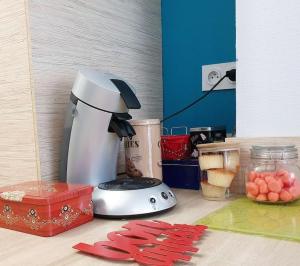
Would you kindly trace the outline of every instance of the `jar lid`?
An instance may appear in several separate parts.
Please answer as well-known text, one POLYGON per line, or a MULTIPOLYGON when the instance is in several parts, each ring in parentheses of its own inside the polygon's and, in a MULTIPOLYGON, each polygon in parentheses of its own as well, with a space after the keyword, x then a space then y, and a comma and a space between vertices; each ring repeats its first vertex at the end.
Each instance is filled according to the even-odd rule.
POLYGON ((158 125, 160 124, 160 120, 158 119, 144 119, 142 120, 129 120, 130 124, 134 126, 150 125, 158 125))
POLYGON ((256 159, 269 159, 271 160, 275 159, 279 160, 290 159, 294 159, 298 158, 298 151, 295 145, 276 145, 272 146, 262 145, 253 145, 250 151, 251 151, 251 158, 256 159))
POLYGON ((218 143, 199 144, 197 145, 196 146, 200 152, 215 152, 222 151, 239 150, 240 148, 240 144, 238 143, 216 142, 218 143))
POLYGON ((226 127, 224 126, 217 126, 213 127, 200 127, 190 128, 190 132, 197 132, 201 131, 199 132, 213 131, 222 130, 226 130, 226 127))

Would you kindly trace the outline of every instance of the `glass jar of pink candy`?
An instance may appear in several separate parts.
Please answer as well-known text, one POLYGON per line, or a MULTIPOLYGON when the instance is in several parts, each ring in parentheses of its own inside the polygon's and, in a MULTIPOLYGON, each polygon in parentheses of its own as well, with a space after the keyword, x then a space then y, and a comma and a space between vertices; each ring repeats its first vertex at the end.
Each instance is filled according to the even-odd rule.
POLYGON ((246 186, 246 194, 249 199, 257 202, 276 203, 287 203, 300 199, 300 169, 298 165, 298 149, 293 145, 285 145, 283 146, 252 146, 251 150, 251 161, 245 174, 246 186))

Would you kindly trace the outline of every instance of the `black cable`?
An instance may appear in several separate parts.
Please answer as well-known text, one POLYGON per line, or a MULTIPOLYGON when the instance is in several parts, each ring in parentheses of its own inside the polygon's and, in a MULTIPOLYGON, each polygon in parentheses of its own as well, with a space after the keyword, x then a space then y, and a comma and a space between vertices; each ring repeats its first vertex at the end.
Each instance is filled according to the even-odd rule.
MULTIPOLYGON (((180 110, 166 117, 159 122, 161 123, 181 113, 194 105, 209 95, 227 76, 231 81, 236 81, 236 69, 232 69, 228 71, 227 70, 226 75, 225 75, 208 91, 202 96, 196 100, 180 110)), ((121 172, 117 174, 117 176, 124 175, 127 173, 125 172, 121 172)))
MULTIPOLYGON (((228 77, 230 71, 228 71, 213 87, 203 95, 199 98, 194 101, 188 105, 174 113, 162 119, 160 122, 161 123, 183 112, 191 107, 208 96, 226 77, 228 77)), ((235 68, 234 71, 235 73, 235 68)))

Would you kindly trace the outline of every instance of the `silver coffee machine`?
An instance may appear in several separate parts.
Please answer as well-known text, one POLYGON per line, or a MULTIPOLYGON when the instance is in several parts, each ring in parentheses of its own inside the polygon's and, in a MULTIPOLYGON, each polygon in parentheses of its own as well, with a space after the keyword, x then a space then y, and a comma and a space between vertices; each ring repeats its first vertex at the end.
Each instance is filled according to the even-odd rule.
POLYGON ((139 109, 141 106, 130 85, 112 74, 103 73, 92 70, 81 70, 78 73, 72 89, 69 106, 67 112, 64 129, 64 138, 60 176, 61 180, 73 183, 84 183, 96 186, 102 183, 116 179, 117 160, 120 146, 120 140, 124 137, 132 137, 135 133, 131 125, 126 121, 132 118, 128 113, 129 109, 139 109))
POLYGON ((125 137, 131 138, 136 133, 128 121, 132 117, 127 113, 131 109, 139 109, 141 106, 130 85, 117 76, 92 70, 83 70, 78 73, 72 89, 64 127, 64 139, 62 150, 60 177, 61 181, 69 183, 89 184, 94 186, 93 199, 95 214, 104 216, 119 217, 151 214, 172 208, 176 203, 176 198, 173 192, 159 180, 154 178, 127 178, 117 179, 117 162, 120 144, 120 140, 125 137))

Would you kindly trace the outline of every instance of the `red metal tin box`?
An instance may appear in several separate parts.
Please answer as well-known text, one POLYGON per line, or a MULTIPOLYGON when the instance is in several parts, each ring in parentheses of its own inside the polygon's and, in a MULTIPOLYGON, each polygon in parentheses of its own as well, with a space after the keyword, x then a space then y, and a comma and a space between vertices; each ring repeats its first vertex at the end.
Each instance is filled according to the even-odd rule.
POLYGON ((62 183, 39 181, 32 181, 0 188, 0 227, 1 227, 41 236, 52 236, 78 226, 93 219, 93 208, 91 200, 93 187, 86 185, 77 185, 62 183))

